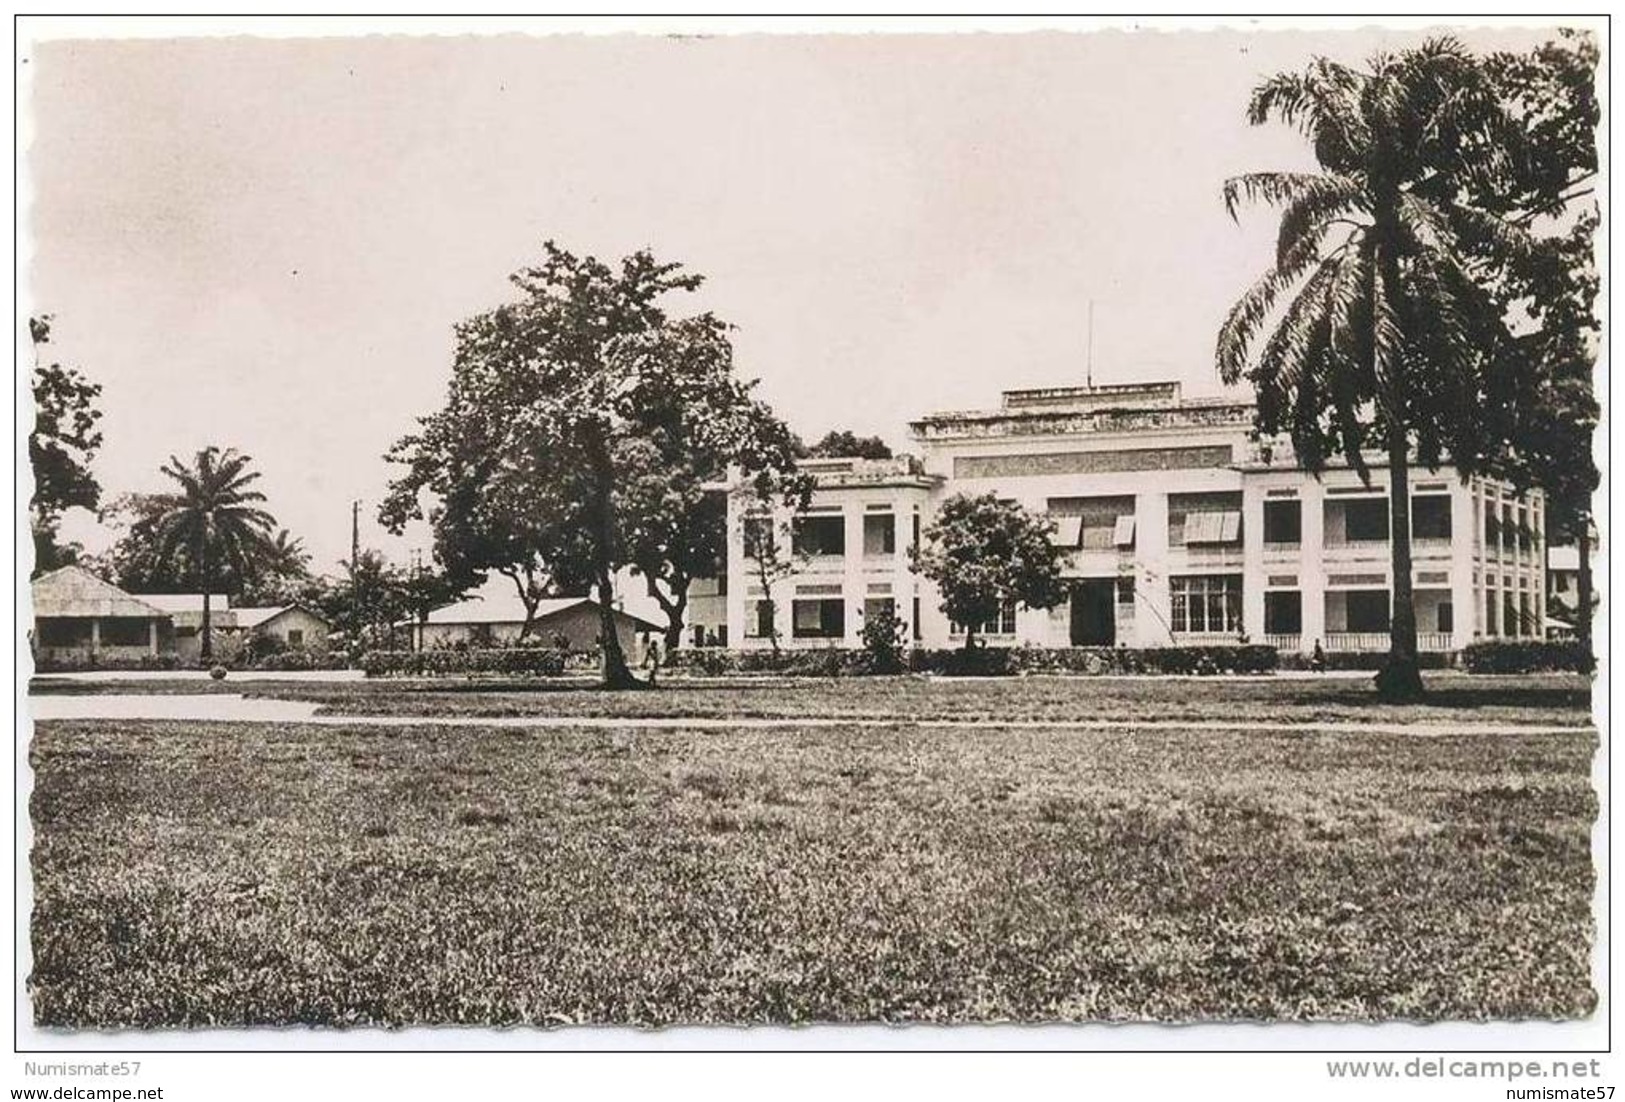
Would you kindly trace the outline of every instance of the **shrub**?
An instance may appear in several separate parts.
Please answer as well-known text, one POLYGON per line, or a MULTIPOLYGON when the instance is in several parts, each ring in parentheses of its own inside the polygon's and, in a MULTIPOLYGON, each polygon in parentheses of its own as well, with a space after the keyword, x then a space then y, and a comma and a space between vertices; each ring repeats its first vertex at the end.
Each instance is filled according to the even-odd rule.
POLYGON ((389 676, 445 676, 487 674, 557 676, 565 671, 567 659, 565 652, 552 648, 526 646, 476 649, 434 649, 418 651, 372 650, 363 655, 360 664, 368 677, 389 676))
MULTIPOLYGON (((1272 646, 1234 645, 1151 648, 1143 649, 1100 647, 1054 648, 1026 647, 1009 648, 991 647, 936 649, 919 648, 899 654, 899 669, 950 676, 1011 676, 1021 674, 1195 674, 1199 673, 1256 674, 1276 670, 1279 656, 1272 646)), ((870 650, 822 648, 816 650, 750 651, 703 649, 674 651, 670 665, 709 676, 769 672, 800 676, 849 676, 886 672, 870 650)))
POLYGON ((1574 640, 1545 640, 1529 639, 1484 641, 1471 644, 1463 650, 1461 655, 1464 666, 1470 673, 1499 674, 1563 671, 1591 673, 1596 660, 1586 647, 1574 640))
POLYGON ((868 657, 869 672, 880 674, 894 674, 903 672, 909 628, 892 607, 884 607, 866 618, 861 633, 864 650, 868 657))
MULTIPOLYGON (((1387 653, 1383 651, 1366 651, 1362 652, 1325 652, 1325 670, 1353 670, 1377 672, 1387 664, 1387 653)), ((1418 655, 1419 668, 1426 670, 1439 670, 1451 668, 1455 663, 1456 655, 1450 652, 1423 652, 1418 655)), ((1311 668, 1309 656, 1296 652, 1288 652, 1280 655, 1280 669, 1305 670, 1311 668)))
POLYGON ((87 659, 67 658, 35 657, 35 669, 37 673, 51 673, 105 670, 119 670, 173 671, 181 668, 180 659, 175 654, 142 655, 136 658, 109 658, 104 656, 93 661, 87 659))
POLYGON ((266 655, 244 665, 245 669, 272 671, 301 671, 345 669, 350 667, 348 656, 341 651, 326 652, 292 649, 266 655))

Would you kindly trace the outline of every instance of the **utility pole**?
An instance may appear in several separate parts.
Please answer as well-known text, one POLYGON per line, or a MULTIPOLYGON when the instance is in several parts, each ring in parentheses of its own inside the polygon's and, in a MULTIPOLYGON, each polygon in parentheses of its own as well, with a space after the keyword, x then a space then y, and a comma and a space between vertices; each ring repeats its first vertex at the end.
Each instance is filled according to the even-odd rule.
POLYGON ((1086 385, 1091 391, 1093 387, 1092 374, 1092 356, 1094 321, 1094 300, 1090 299, 1088 305, 1086 356, 1086 385))

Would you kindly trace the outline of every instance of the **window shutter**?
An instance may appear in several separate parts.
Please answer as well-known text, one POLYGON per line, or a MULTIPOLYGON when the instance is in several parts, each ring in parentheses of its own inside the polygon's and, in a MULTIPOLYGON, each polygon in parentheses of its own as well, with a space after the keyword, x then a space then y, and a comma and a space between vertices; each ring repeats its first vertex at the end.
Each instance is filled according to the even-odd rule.
POLYGON ((1134 545, 1135 531, 1135 518, 1132 514, 1117 517, 1115 525, 1113 539, 1114 546, 1121 548, 1129 548, 1134 545))

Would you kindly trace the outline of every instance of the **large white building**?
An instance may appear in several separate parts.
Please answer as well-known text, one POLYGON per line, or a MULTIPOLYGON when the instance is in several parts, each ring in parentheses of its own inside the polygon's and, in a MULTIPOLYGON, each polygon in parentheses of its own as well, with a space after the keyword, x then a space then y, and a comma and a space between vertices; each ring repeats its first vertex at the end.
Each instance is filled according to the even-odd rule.
MULTIPOLYGON (((911 424, 920 456, 888 460, 826 459, 806 462, 818 486, 806 513, 777 521, 794 535, 794 573, 765 582, 747 552, 746 526, 766 524, 737 494, 730 500, 728 571, 719 587, 731 646, 766 647, 772 621, 784 646, 859 646, 864 615, 890 603, 922 646, 943 647, 963 642, 962 630, 947 620, 931 585, 910 570, 908 550, 945 496, 991 492, 1051 516, 1068 557, 1069 598, 1053 610, 1010 609, 978 630, 990 644, 1160 646, 1250 639, 1289 651, 1386 649, 1391 587, 1386 469, 1374 460, 1370 487, 1351 470, 1332 468, 1317 479, 1294 468, 1287 450, 1262 448, 1251 440, 1252 406, 1228 400, 1183 400, 1177 383, 1007 391, 998 410, 931 414, 911 424)), ((1418 469, 1411 476, 1414 572, 1420 646, 1424 651, 1453 652, 1482 637, 1542 634, 1544 505, 1538 492, 1519 498, 1501 483, 1418 469)))

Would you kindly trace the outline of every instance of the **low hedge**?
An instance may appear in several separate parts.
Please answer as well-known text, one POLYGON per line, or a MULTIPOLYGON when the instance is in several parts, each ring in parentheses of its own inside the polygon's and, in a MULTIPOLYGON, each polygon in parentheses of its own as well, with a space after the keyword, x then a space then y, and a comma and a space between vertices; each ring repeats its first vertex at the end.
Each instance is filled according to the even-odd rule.
POLYGON ((567 664, 567 652, 553 648, 533 647, 508 647, 504 648, 404 650, 377 650, 366 652, 361 659, 361 666, 368 677, 393 676, 437 676, 487 674, 557 676, 564 672, 567 664))
POLYGON ((289 650, 262 656, 252 661, 239 663, 234 667, 246 670, 279 671, 310 671, 347 669, 352 663, 343 651, 318 652, 299 650, 289 650))
POLYGON ((175 654, 142 655, 135 658, 111 658, 103 656, 94 660, 77 658, 69 659, 41 657, 35 657, 35 669, 37 673, 53 673, 99 671, 171 671, 183 668, 179 658, 175 654))
MULTIPOLYGON (((1053 673, 1239 674, 1272 672, 1279 656, 1272 646, 1238 645, 1149 648, 1092 648, 984 647, 910 650, 905 656, 909 672, 961 676, 1010 676, 1053 673)), ((792 676, 863 676, 874 671, 874 659, 866 650, 824 647, 814 650, 726 650, 707 648, 675 651, 669 657, 669 666, 712 676, 757 673, 774 673, 792 676)))
POLYGON ((1509 674, 1563 671, 1591 673, 1595 666, 1595 658, 1584 645, 1574 640, 1546 640, 1531 639, 1485 641, 1472 643, 1461 652, 1462 663, 1470 673, 1489 674, 1509 674))

